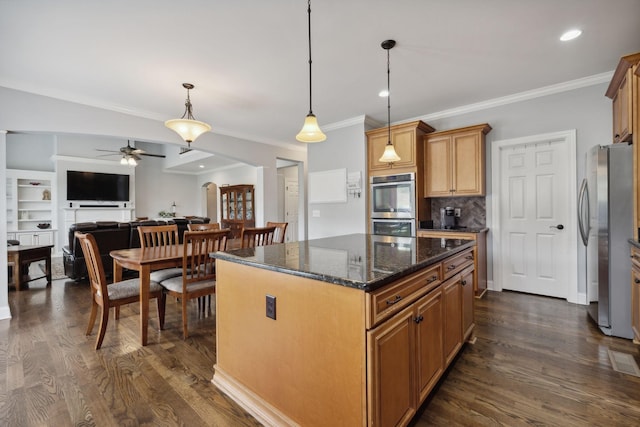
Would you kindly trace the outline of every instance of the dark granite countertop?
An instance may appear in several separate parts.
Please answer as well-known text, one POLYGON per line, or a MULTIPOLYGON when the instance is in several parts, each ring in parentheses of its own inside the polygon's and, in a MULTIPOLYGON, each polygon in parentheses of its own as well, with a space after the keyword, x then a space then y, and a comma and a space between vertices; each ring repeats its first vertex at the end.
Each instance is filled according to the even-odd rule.
POLYGON ((459 239, 396 237, 365 234, 353 234, 319 239, 213 253, 213 257, 219 259, 313 279, 367 291, 372 291, 452 255, 475 245, 475 241, 459 239))
POLYGON ((633 246, 640 249, 640 242, 634 239, 628 239, 628 242, 633 246))
POLYGON ((486 227, 480 228, 473 228, 469 227, 469 228, 447 229, 420 229, 417 231, 438 232, 453 232, 474 233, 479 233, 486 232, 490 229, 486 227))

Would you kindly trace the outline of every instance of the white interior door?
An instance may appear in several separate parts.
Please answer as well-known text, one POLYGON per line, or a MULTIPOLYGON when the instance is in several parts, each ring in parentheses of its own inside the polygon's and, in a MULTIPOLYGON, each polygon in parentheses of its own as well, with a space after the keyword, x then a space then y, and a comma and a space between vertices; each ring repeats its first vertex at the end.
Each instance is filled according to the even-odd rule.
POLYGON ((494 228, 496 244, 494 276, 498 277, 501 289, 505 289, 563 298, 573 301, 577 300, 577 232, 575 176, 575 132, 530 137, 518 140, 496 142, 494 149, 494 189, 497 205, 498 222, 494 228))
POLYGON ((292 242, 298 240, 298 213, 299 185, 297 181, 289 180, 285 180, 285 220, 288 224, 285 238, 285 242, 292 242))

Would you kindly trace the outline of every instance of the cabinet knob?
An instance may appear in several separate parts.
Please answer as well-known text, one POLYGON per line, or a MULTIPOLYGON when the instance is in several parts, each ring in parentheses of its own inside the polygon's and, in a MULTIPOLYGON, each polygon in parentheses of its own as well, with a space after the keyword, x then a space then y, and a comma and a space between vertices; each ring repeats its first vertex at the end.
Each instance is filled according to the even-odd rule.
POLYGON ((462 280, 461 284, 464 286, 468 283, 467 282, 466 280, 462 280))
POLYGON ((634 281, 637 285, 638 284, 640 283, 640 279, 636 278, 635 277, 634 281))
POLYGON ((450 265, 449 265, 447 269, 450 270, 452 270, 456 268, 456 265, 452 264, 450 265))
POLYGON ((433 276, 427 280, 427 282, 428 284, 433 282, 437 280, 437 275, 435 275, 433 276))
POLYGON ((424 320, 423 316, 421 315, 418 316, 414 318, 414 322, 417 324, 424 320))

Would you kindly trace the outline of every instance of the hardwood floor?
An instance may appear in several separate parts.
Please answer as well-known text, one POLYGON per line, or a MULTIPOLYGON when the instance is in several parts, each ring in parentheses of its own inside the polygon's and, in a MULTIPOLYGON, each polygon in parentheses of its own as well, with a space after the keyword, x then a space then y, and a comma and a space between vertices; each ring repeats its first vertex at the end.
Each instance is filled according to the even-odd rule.
MULTIPOLYGON (((94 351, 95 334, 85 337, 90 292, 87 284, 57 279, 50 289, 41 280, 30 283, 30 290, 8 293, 13 319, 0 321, 0 426, 118 426, 122 425, 251 426, 260 424, 211 384, 215 354, 215 316, 197 319, 195 305, 190 311, 190 338, 182 341, 179 303, 168 300, 165 330, 158 333, 155 309, 152 305, 148 347, 139 346, 138 306, 134 304, 122 308, 120 320, 116 322, 112 314, 102 350, 94 351)), ((631 341, 603 336, 587 318, 586 309, 560 300, 507 292, 489 293, 476 304, 476 343, 465 347, 412 424, 416 426, 438 425, 459 426, 527 425, 548 426, 621 426, 640 425, 640 379, 612 371, 607 349, 631 353, 638 359, 639 350, 631 341)))
POLYGON ((486 426, 502 425, 507 426, 533 425, 541 426, 640 426, 640 378, 616 372, 612 369, 607 349, 634 354, 637 363, 640 350, 630 340, 608 337, 602 334, 588 317, 585 306, 570 304, 562 300, 509 292, 488 292, 482 300, 476 300, 476 343, 465 347, 429 400, 423 406, 413 425, 422 427, 435 425, 486 426))
POLYGON ((196 305, 190 307, 189 328, 192 335, 183 342, 179 303, 168 297, 164 332, 158 332, 157 313, 152 302, 148 346, 142 348, 139 343, 139 313, 137 303, 122 307, 120 319, 116 321, 112 310, 102 350, 94 351, 97 324, 91 337, 85 336, 90 300, 90 291, 87 283, 57 280, 47 289, 44 279, 30 283, 30 289, 8 293, 13 319, 0 321, 0 426, 131 426, 142 425, 165 426, 253 426, 261 425, 211 384, 215 355, 215 316, 196 319, 196 305))

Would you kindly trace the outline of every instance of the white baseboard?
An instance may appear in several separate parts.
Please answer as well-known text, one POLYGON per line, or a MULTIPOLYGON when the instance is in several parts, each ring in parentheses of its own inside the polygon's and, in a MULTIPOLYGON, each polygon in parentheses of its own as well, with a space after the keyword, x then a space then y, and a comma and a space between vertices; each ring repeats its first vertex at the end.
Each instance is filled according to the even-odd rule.
POLYGON ((3 306, 5 307, 0 307, 0 320, 11 319, 11 314, 9 306, 3 306))

